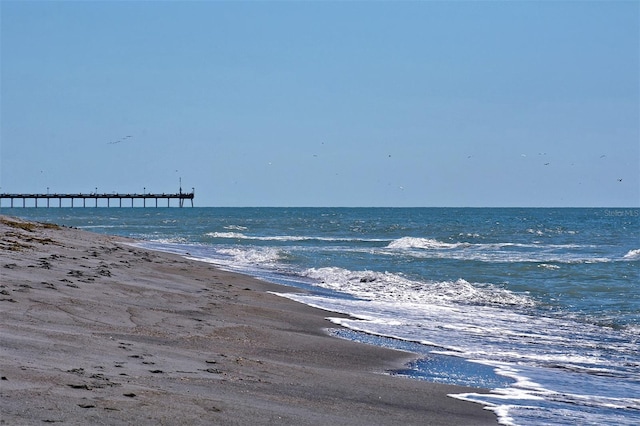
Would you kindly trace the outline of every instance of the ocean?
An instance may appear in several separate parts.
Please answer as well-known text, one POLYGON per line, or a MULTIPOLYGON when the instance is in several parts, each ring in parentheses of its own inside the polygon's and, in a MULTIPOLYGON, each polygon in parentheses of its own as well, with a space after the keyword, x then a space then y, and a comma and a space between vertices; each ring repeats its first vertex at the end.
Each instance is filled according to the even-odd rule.
POLYGON ((282 296, 332 312, 348 313, 352 317, 331 320, 345 328, 331 329, 335 336, 419 353, 419 359, 394 374, 438 382, 489 388, 491 393, 456 394, 451 397, 477 402, 496 412, 502 425, 640 425, 640 208, 548 208, 74 208, 2 208, 0 213, 40 221, 48 221, 96 232, 137 238, 140 246, 175 253, 249 275, 304 290, 282 296))

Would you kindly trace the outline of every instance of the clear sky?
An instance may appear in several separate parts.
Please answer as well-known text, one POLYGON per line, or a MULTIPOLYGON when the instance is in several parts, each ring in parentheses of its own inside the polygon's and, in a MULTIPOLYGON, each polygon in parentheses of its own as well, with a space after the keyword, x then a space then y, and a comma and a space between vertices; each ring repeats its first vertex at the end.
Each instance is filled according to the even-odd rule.
POLYGON ((0 1, 1 41, 0 192, 134 192, 175 192, 180 178, 185 191, 195 187, 198 206, 640 206, 640 5, 639 1, 405 2, 294 2, 159 2, 149 1, 61 2, 7 1, 0 1))

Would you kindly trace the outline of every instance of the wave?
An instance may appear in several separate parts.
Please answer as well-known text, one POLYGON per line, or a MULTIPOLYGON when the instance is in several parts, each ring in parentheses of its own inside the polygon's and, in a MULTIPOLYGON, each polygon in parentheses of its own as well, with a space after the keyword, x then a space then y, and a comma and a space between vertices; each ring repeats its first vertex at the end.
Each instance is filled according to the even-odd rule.
POLYGON ((469 246, 472 244, 466 243, 448 243, 439 241, 435 239, 412 237, 403 237, 393 241, 386 247, 393 249, 410 249, 414 248, 421 249, 450 249, 469 246))
POLYGON ((154 236, 146 235, 142 234, 140 235, 135 235, 135 238, 152 243, 163 245, 181 244, 186 246, 195 244, 185 237, 160 238, 154 238, 154 236))
POLYGON ((555 270, 560 269, 560 266, 546 263, 542 263, 538 265, 538 267, 551 270, 555 270))
POLYGON ((579 233, 579 231, 573 230, 567 230, 559 228, 553 229, 547 229, 549 228, 541 229, 536 229, 530 228, 526 230, 527 233, 539 236, 550 235, 548 234, 555 235, 560 235, 564 234, 571 235, 575 235, 579 233))
POLYGON ((385 242, 390 241, 383 239, 366 239, 350 238, 328 237, 306 236, 290 236, 286 235, 278 236, 252 236, 237 232, 209 232, 204 235, 212 238, 229 239, 257 240, 262 241, 314 241, 337 242, 385 242))
POLYGON ((527 296, 518 294, 491 284, 471 283, 463 279, 439 282, 435 281, 426 282, 411 280, 401 275, 387 272, 359 271, 353 271, 336 267, 309 268, 301 274, 316 281, 318 286, 345 293, 364 299, 375 301, 416 303, 423 304, 448 304, 452 303, 472 305, 487 305, 531 307, 535 305, 534 300, 527 296))
POLYGON ((270 247, 249 248, 223 248, 216 250, 217 254, 224 256, 234 265, 265 265, 274 264, 283 258, 284 255, 282 251, 276 248, 270 247))
POLYGON ((236 232, 210 232, 205 234, 206 236, 214 238, 227 239, 259 240, 262 241, 298 241, 311 240, 316 239, 311 237, 293 236, 270 236, 266 237, 262 236, 252 236, 246 235, 242 233, 236 232))
MULTIPOLYGON (((605 263, 618 260, 618 258, 612 258, 596 256, 593 249, 600 248, 595 245, 561 244, 522 243, 510 242, 482 243, 456 242, 445 242, 430 238, 408 237, 403 237, 390 242, 384 249, 392 251, 385 253, 392 255, 397 253, 418 258, 427 258, 465 260, 488 262, 500 262, 509 263, 518 262, 541 263, 550 270, 554 268, 548 264, 555 263, 567 264, 588 263, 605 263)), ((636 260, 632 257, 637 254, 632 251, 625 260, 636 260)))
POLYGON ((233 230, 241 230, 239 231, 247 230, 248 228, 244 226, 236 225, 227 225, 229 226, 225 226, 224 229, 233 230))
POLYGON ((640 249, 632 249, 634 250, 630 250, 623 256, 623 260, 632 261, 640 260, 640 249))
MULTIPOLYGON (((633 336, 640 336, 640 322, 639 324, 631 323, 633 324, 628 324, 623 327, 623 331, 627 333, 628 335, 633 336)), ((640 368, 640 363, 636 366, 640 368)))
POLYGON ((252 269, 257 266, 270 268, 271 267, 278 266, 278 262, 287 257, 286 252, 276 247, 252 247, 248 248, 232 247, 226 247, 214 248, 207 244, 195 243, 189 242, 182 238, 174 238, 172 239, 159 239, 132 243, 132 245, 148 249, 161 251, 183 255, 191 259, 228 267, 238 270, 248 267, 252 269))
POLYGON ((410 237, 403 237, 390 242, 387 248, 398 249, 423 249, 427 250, 450 249, 462 248, 465 249, 482 249, 486 250, 508 248, 506 247, 521 248, 552 249, 571 249, 592 248, 597 247, 592 245, 564 244, 531 244, 507 242, 489 243, 479 243, 459 242, 449 243, 430 238, 410 237))

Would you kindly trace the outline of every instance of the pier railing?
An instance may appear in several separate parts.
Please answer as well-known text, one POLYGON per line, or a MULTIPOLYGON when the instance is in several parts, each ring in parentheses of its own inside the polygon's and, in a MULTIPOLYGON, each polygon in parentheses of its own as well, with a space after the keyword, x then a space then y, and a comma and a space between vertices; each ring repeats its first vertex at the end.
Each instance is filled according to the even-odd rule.
MULTIPOLYGON (((33 207, 39 207, 38 201, 46 201, 46 207, 50 207, 56 203, 51 203, 52 200, 58 200, 57 207, 62 207, 62 200, 70 200, 70 207, 74 207, 74 200, 82 200, 82 207, 87 207, 87 199, 94 207, 98 207, 98 200, 106 200, 106 207, 123 207, 122 200, 130 200, 130 207, 135 207, 134 200, 142 200, 142 207, 147 207, 147 200, 155 200, 155 207, 158 207, 158 200, 167 200, 167 207, 171 207, 171 200, 177 201, 178 207, 184 207, 184 201, 189 199, 193 208, 194 191, 187 193, 180 192, 171 194, 147 193, 95 193, 41 194, 35 193, 31 194, 5 193, 0 194, 0 207, 17 207, 27 207, 27 200, 33 200, 33 207), (112 205, 111 201, 117 201, 116 205, 112 205), (16 200, 22 200, 22 203, 15 203, 16 200), (8 201, 9 205, 5 205, 8 201)), ((154 204, 150 203, 150 207, 154 204)))

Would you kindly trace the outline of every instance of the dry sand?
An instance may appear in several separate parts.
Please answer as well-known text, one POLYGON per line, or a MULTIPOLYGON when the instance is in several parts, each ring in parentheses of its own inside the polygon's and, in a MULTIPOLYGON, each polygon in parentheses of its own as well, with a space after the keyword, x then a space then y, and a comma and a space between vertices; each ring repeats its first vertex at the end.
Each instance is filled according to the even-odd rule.
POLYGON ((293 291, 286 287, 274 285, 174 255, 137 249, 127 244, 128 240, 0 216, 0 424, 104 424, 339 425, 473 425, 498 424, 495 415, 480 406, 445 396, 449 394, 479 390, 438 384, 389 375, 384 372, 403 366, 413 355, 329 337, 325 330, 333 325, 324 318, 335 315, 268 293, 293 291))

